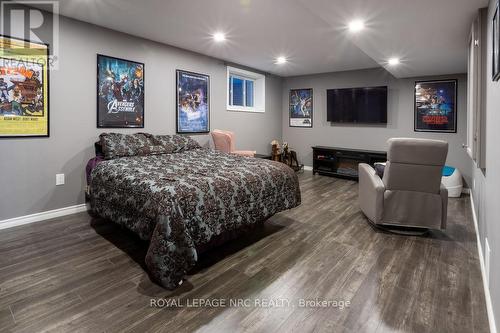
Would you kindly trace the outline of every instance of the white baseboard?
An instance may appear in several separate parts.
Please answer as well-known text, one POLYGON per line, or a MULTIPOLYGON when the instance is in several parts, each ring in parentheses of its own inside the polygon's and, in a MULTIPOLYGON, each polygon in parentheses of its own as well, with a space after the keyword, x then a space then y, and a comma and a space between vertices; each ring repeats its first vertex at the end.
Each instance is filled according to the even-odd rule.
POLYGON ((311 171, 313 170, 313 167, 311 166, 304 166, 304 170, 311 171))
POLYGON ((497 333, 496 325, 495 320, 489 287, 487 282, 488 280, 486 274, 485 265, 482 247, 481 241, 478 228, 478 223, 477 216, 474 204, 474 200, 472 195, 470 195, 470 200, 472 211, 477 240, 477 244, 481 271, 484 291, 486 303, 487 313, 489 322, 490 332, 493 333, 497 333))
POLYGON ((54 218, 68 215, 86 211, 88 210, 87 204, 80 204, 78 205, 70 206, 43 212, 32 214, 0 221, 0 230, 13 227, 42 221, 54 218))

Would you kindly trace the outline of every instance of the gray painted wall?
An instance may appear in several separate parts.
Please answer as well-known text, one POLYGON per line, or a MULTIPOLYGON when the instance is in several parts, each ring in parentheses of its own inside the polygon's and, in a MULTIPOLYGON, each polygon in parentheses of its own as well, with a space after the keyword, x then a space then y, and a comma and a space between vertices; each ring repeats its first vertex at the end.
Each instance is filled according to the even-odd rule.
MULTIPOLYGON (((93 144, 102 131, 115 131, 132 133, 140 130, 96 129, 96 53, 129 59, 145 63, 145 128, 140 131, 162 134, 175 134, 175 69, 182 69, 209 74, 211 79, 211 127, 236 131, 238 149, 249 149, 265 152, 269 151, 271 139, 281 138, 281 78, 270 76, 266 77, 266 113, 226 112, 226 67, 222 61, 81 22, 61 17, 60 24, 60 69, 50 73, 50 138, 0 139, 0 220, 84 203, 84 170, 87 160, 93 156, 93 144), (55 173, 65 173, 67 184, 55 187, 55 173)), ((204 145, 209 144, 209 135, 195 136, 204 145)))
POLYGON ((487 39, 486 103, 486 167, 485 171, 478 169, 474 164, 473 171, 472 193, 478 221, 478 225, 483 254, 486 258, 485 248, 486 238, 491 249, 490 258, 490 269, 488 279, 494 314, 496 319, 497 328, 500 322, 500 272, 500 226, 499 222, 500 216, 500 144, 500 133, 499 129, 500 119, 500 115, 498 111, 500 108, 500 82, 493 82, 491 79, 492 24, 491 23, 496 4, 496 0, 490 0, 488 11, 487 39))
POLYGON ((375 69, 340 72, 326 74, 285 78, 283 84, 283 140, 288 142, 292 149, 296 150, 301 161, 308 166, 312 166, 312 151, 311 146, 319 145, 376 150, 386 150, 386 141, 392 137, 411 137, 441 139, 449 142, 449 150, 447 164, 459 167, 467 183, 471 181, 471 161, 461 145, 466 142, 466 75, 462 74, 439 77, 434 77, 403 79, 396 79, 388 72, 382 68, 375 69), (413 125, 414 111, 413 107, 414 91, 414 81, 425 79, 458 79, 458 130, 456 134, 430 133, 414 132, 413 125), (388 85, 388 125, 333 125, 326 120, 326 89, 371 86, 381 86, 388 85), (297 88, 313 88, 313 129, 289 127, 288 108, 289 90, 297 88))

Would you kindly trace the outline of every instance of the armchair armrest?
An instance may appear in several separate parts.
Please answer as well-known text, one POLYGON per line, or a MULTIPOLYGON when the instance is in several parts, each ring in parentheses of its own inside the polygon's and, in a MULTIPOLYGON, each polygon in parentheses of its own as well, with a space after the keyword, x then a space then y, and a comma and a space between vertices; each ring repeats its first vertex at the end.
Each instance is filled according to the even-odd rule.
POLYGON ((254 157, 256 153, 256 151, 239 150, 235 150, 237 151, 234 151, 231 153, 239 155, 244 156, 254 157))
POLYGON ((363 163, 359 163, 359 188, 358 199, 360 208, 363 212, 372 222, 377 223, 381 222, 382 216, 384 199, 385 185, 375 171, 370 165, 363 163))

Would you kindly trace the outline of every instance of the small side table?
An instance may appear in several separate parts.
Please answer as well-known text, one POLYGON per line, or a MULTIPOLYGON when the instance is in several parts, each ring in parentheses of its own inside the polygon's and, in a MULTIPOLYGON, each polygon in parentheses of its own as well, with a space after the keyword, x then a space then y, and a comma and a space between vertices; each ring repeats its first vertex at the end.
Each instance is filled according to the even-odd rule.
POLYGON ((272 158, 272 156, 268 154, 255 154, 254 157, 257 158, 271 160, 272 158))

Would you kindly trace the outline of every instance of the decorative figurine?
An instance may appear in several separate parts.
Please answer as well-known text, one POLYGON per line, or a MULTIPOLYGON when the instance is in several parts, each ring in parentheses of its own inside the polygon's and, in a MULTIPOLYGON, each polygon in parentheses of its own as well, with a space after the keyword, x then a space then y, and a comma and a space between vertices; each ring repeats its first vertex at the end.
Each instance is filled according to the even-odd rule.
POLYGON ((272 147, 272 160, 275 161, 279 161, 281 160, 281 156, 280 147, 279 141, 275 140, 274 139, 271 143, 272 147))

